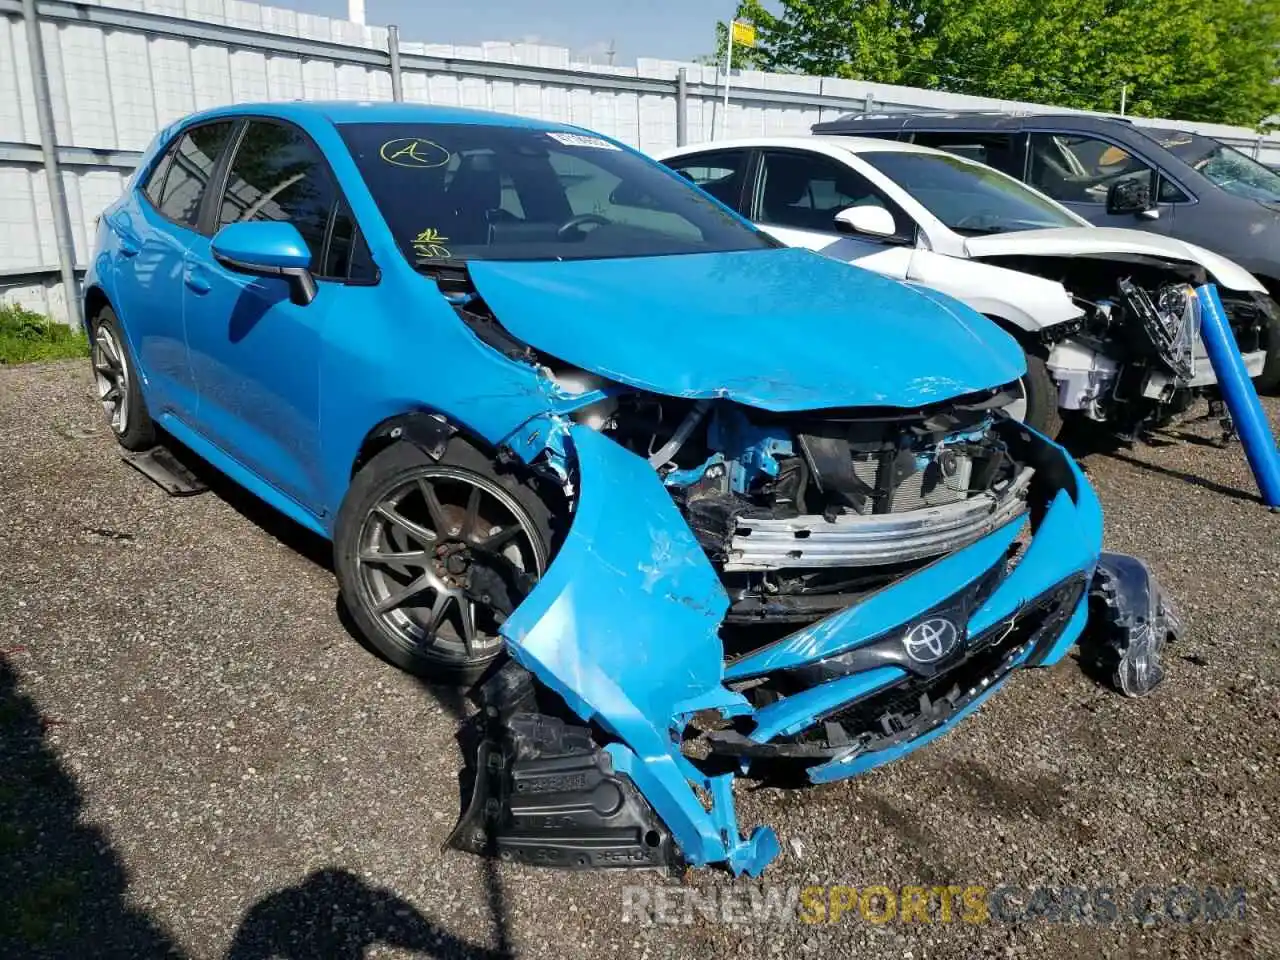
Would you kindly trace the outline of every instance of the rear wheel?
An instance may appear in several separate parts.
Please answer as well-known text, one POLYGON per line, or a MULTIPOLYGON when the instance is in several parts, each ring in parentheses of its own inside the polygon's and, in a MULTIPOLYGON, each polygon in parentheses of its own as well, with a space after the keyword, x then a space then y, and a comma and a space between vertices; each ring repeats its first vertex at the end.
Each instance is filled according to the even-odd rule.
POLYGON ((96 394, 110 429, 121 446, 132 451, 146 450, 155 444, 155 430, 142 395, 136 369, 118 319, 111 307, 103 307, 94 319, 91 358, 96 394))
POLYGON ((1062 428, 1062 419, 1058 404, 1058 390, 1043 359, 1035 354, 1026 353, 1027 373, 1017 382, 1023 396, 1008 408, 1009 415, 1025 422, 1034 429, 1051 439, 1055 439, 1062 428))
POLYGON ((410 443, 397 443, 378 454, 356 475, 339 511, 335 540, 335 564, 343 599, 366 640, 388 660, 403 669, 434 680, 470 684, 481 676, 504 648, 498 629, 546 569, 550 550, 550 513, 530 486, 508 473, 499 473, 487 456, 457 437, 438 462, 410 443))

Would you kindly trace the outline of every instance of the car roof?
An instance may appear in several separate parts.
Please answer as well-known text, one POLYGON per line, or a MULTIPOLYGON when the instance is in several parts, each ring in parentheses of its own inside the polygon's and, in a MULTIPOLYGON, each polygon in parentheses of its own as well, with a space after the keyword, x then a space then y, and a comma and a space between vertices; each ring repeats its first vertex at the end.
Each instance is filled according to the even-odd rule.
POLYGON ((550 122, 488 111, 455 107, 403 102, 342 100, 338 101, 284 101, 234 104, 202 111, 186 118, 193 121, 245 115, 271 116, 298 121, 321 119, 336 124, 361 123, 423 123, 488 124, 536 129, 575 130, 580 129, 569 124, 550 122))
POLYGON ((1117 132, 1117 128, 1128 130, 1136 129, 1128 118, 1112 117, 1073 113, 992 112, 974 111, 952 113, 922 112, 883 114, 847 114, 832 121, 817 124, 812 128, 815 134, 856 133, 860 130, 878 130, 949 129, 1016 130, 1028 125, 1041 126, 1059 126, 1073 130, 1091 130, 1117 132))
POLYGON ((891 152, 933 154, 943 154, 941 150, 905 142, 887 140, 871 137, 801 135, 797 136, 784 136, 735 138, 697 143, 661 152, 658 156, 665 156, 725 149, 758 148, 807 149, 817 144, 855 154, 871 152, 891 152))

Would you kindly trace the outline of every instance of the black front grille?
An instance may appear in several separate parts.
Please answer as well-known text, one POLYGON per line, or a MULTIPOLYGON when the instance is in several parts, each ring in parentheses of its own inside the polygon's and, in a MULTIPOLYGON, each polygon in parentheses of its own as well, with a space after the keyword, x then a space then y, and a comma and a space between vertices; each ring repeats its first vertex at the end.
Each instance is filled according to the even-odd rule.
POLYGON ((861 745, 864 751, 879 750, 899 740, 912 738, 945 721, 950 714, 1003 677, 1011 667, 1015 654, 1028 644, 1033 646, 1027 665, 1037 664, 1046 656, 1062 632, 1084 593, 1084 576, 1075 575, 1036 597, 1017 614, 1012 625, 1007 619, 968 639, 962 659, 931 676, 909 675, 897 683, 822 718, 820 722, 793 738, 793 742, 825 742, 829 747, 861 745))

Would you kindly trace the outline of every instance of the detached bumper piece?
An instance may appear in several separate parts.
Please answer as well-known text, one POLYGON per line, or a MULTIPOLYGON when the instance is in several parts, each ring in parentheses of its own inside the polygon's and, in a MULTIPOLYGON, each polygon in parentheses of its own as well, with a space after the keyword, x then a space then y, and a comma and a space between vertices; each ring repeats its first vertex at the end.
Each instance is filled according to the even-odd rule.
POLYGON ((1081 655, 1085 665, 1107 679, 1118 692, 1130 697, 1140 697, 1150 693, 1164 678, 1161 658, 1166 641, 1179 639, 1182 631, 1182 622, 1151 570, 1144 561, 1126 554, 1102 553, 1090 592, 1090 627, 1081 640, 1081 655))
POLYGON ((611 756, 595 746, 590 730, 541 713, 508 711, 512 709, 534 709, 531 678, 520 668, 510 664, 485 688, 485 694, 518 692, 519 700, 486 704, 483 735, 475 755, 473 792, 467 808, 447 844, 463 851, 531 865, 576 869, 611 868, 665 868, 679 861, 669 833, 630 779, 614 770, 611 756))

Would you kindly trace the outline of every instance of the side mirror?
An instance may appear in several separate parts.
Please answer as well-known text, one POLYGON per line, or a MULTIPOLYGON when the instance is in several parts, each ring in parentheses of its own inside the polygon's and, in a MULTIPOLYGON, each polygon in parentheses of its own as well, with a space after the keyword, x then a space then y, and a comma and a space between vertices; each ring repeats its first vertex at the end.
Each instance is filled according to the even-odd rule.
POLYGON ((241 222, 228 224, 220 229, 212 239, 211 247, 214 258, 227 269, 258 276, 283 278, 288 282, 291 302, 300 306, 307 306, 317 296, 317 287, 309 268, 312 257, 306 243, 294 225, 284 222, 241 222))
POLYGON ((1142 214, 1151 209, 1150 186, 1140 180, 1128 179, 1112 183, 1107 191, 1106 202, 1106 210, 1109 215, 1142 214))
POLYGON ((837 233, 848 235, 861 235, 880 238, 892 237, 896 231, 896 223, 893 214, 883 207, 873 205, 847 207, 834 215, 834 225, 837 233))

